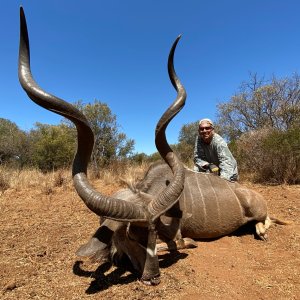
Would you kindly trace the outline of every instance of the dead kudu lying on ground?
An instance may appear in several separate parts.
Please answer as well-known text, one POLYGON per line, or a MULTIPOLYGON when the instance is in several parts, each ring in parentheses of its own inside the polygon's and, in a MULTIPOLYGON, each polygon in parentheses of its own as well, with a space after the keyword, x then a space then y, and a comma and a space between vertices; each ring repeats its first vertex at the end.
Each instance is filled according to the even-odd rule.
POLYGON ((184 168, 169 146, 165 136, 165 131, 169 123, 185 104, 186 92, 175 72, 173 64, 173 58, 175 49, 180 37, 175 40, 170 52, 168 62, 168 70, 170 79, 177 92, 177 97, 173 103, 162 116, 157 125, 155 135, 156 146, 161 156, 166 163, 157 163, 150 167, 143 180, 130 189, 122 190, 110 197, 94 190, 87 178, 87 167, 93 147, 94 137, 88 122, 83 114, 70 104, 42 90, 36 83, 31 75, 27 26, 23 10, 21 7, 21 26, 19 60, 19 79, 22 86, 28 95, 35 103, 72 121, 77 129, 78 146, 73 165, 73 178, 75 189, 88 208, 100 217, 102 221, 100 226, 88 243, 80 247, 76 254, 83 256, 87 256, 99 261, 109 260, 117 264, 124 258, 128 258, 134 269, 145 284, 158 284, 160 275, 157 251, 162 250, 182 249, 197 246, 192 239, 205 238, 214 238, 229 234, 244 224, 250 221, 255 221, 257 234, 261 239, 266 240, 266 230, 272 222, 268 216, 266 203, 259 194, 236 183, 228 182, 214 175, 197 173, 184 168))

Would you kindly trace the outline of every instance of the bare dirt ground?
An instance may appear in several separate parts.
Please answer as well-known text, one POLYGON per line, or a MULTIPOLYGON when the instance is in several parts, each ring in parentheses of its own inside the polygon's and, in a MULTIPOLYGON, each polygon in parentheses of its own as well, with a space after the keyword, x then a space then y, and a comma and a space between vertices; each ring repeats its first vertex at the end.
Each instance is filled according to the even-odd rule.
MULTIPOLYGON (((277 225, 269 230, 269 241, 265 242, 255 239, 253 227, 247 227, 235 234, 212 241, 199 241, 196 249, 183 250, 175 253, 164 253, 160 255, 161 282, 158 286, 150 287, 141 284, 135 276, 123 269, 110 267, 107 263, 102 265, 79 261, 74 253, 81 244, 87 241, 98 225, 98 219, 82 203, 73 190, 63 187, 55 189, 47 195, 37 189, 17 191, 8 190, 0 196, 0 233, 1 237, 0 254, 0 299, 174 299, 300 299, 300 228, 299 220, 300 186, 269 186, 251 185, 254 189, 260 192, 266 197, 271 215, 283 219, 293 221, 292 225, 285 226, 277 225)), ((111 193, 116 190, 117 186, 101 186, 101 182, 96 182, 97 186, 104 192, 111 193)))

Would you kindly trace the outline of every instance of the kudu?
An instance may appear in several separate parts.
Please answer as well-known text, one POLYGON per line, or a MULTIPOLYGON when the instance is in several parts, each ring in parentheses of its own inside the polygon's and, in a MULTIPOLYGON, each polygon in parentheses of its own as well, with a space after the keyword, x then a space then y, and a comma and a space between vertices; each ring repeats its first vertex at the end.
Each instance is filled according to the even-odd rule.
POLYGON ((156 126, 155 141, 158 152, 166 163, 157 163, 150 167, 143 179, 130 189, 121 190, 112 196, 106 196, 94 190, 87 178, 87 168, 94 142, 93 133, 84 115, 72 105, 48 93, 39 87, 31 75, 28 32, 24 12, 21 7, 20 14, 19 79, 23 88, 31 99, 37 104, 72 121, 76 125, 78 146, 73 164, 72 172, 75 189, 88 208, 96 214, 101 217, 101 225, 87 244, 80 247, 76 254, 86 256, 99 261, 108 260, 118 264, 124 257, 129 260, 143 283, 155 285, 159 283, 160 271, 157 250, 165 250, 180 249, 198 246, 191 238, 215 238, 231 233, 249 221, 255 221, 257 234, 261 239, 266 239, 266 230, 271 223, 264 199, 256 192, 248 189, 235 182, 229 182, 213 175, 208 174, 196 173, 183 167, 181 163, 168 144, 164 133, 169 123, 185 104, 186 92, 175 72, 173 62, 174 52, 180 36, 175 41, 170 51, 168 62, 168 70, 170 79, 177 92, 177 97, 173 103, 162 116, 156 126))

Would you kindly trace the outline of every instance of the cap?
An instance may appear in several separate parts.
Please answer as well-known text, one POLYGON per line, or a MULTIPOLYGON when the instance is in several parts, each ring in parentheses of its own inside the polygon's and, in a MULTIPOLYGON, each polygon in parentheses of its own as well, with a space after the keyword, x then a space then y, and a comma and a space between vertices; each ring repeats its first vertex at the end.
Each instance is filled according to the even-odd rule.
POLYGON ((204 122, 209 123, 213 128, 214 126, 214 125, 212 121, 210 120, 212 119, 205 118, 203 120, 202 118, 199 122, 199 126, 204 122))

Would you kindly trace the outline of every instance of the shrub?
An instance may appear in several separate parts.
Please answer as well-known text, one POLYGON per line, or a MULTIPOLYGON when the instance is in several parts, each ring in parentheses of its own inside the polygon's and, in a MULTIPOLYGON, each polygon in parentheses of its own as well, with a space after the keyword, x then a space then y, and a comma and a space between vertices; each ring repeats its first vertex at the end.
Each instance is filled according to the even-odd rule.
POLYGON ((251 174, 251 176, 255 182, 280 184, 281 183, 295 184, 300 182, 300 128, 293 128, 286 131, 283 131, 267 128, 250 132, 243 134, 239 140, 237 140, 234 151, 234 154, 237 158, 239 170, 243 178, 243 176, 251 174))
POLYGON ((0 193, 2 193, 10 187, 9 178, 8 178, 6 170, 2 167, 0 170, 0 193))

